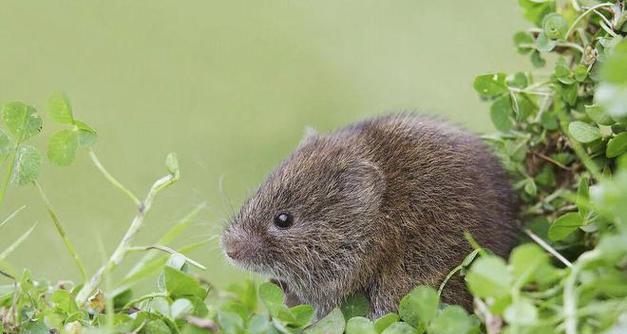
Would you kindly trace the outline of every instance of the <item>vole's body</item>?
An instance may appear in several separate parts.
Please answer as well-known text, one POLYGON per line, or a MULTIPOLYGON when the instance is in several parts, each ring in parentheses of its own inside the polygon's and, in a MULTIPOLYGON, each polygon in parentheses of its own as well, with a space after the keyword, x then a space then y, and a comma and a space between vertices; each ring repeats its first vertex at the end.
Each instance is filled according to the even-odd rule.
MULTIPOLYGON (((323 315, 353 293, 364 292, 371 302, 371 317, 395 310, 401 297, 418 284, 429 284, 437 288, 449 271, 459 264, 471 250, 463 234, 468 231, 484 246, 504 256, 513 245, 515 236, 515 199, 504 171, 479 138, 440 121, 410 114, 400 114, 362 121, 326 136, 312 135, 304 139, 296 151, 277 167, 253 197, 247 201, 223 235, 223 245, 230 258, 243 267, 270 275, 282 282, 299 302, 311 304, 323 315), (294 220, 288 228, 275 227, 273 220, 278 213, 288 213, 294 220)), ((452 280, 443 291, 443 302, 469 304, 470 299, 460 280, 452 280)))

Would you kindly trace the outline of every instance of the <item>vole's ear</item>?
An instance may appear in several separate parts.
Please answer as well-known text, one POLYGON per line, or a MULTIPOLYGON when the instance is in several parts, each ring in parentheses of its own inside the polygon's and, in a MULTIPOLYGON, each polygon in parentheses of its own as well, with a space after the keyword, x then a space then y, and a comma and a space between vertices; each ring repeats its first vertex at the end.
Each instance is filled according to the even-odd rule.
POLYGON ((298 143, 298 147, 300 147, 320 137, 320 136, 316 130, 312 127, 308 126, 306 126, 304 131, 304 135, 299 144, 298 143))
POLYGON ((366 214, 377 212, 381 204, 386 187, 386 182, 382 171, 376 164, 364 159, 350 162, 344 173, 343 196, 350 203, 354 213, 366 214))

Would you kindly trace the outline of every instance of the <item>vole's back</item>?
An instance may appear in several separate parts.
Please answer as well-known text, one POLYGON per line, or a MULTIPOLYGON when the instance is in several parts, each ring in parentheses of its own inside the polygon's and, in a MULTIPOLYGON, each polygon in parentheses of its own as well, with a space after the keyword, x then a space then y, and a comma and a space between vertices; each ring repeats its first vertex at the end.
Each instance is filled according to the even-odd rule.
MULTIPOLYGON (((398 281, 396 290, 405 292, 418 283, 428 283, 437 286, 451 269, 460 263, 471 249, 463 234, 467 230, 481 245, 500 255, 506 255, 515 243, 516 199, 504 170, 482 141, 475 136, 439 120, 408 114, 401 114, 366 120, 338 132, 331 136, 338 136, 338 140, 356 141, 355 149, 364 151, 366 158, 373 162, 383 173, 386 185, 382 204, 380 208, 380 223, 386 225, 388 233, 382 236, 384 247, 393 249, 386 254, 379 267, 381 276, 404 277, 397 272, 402 270, 411 281, 398 281)), ((445 302, 469 305, 470 300, 467 294, 459 291, 463 283, 459 280, 453 280, 444 292, 445 302)), ((392 289, 386 284, 387 291, 392 289)))

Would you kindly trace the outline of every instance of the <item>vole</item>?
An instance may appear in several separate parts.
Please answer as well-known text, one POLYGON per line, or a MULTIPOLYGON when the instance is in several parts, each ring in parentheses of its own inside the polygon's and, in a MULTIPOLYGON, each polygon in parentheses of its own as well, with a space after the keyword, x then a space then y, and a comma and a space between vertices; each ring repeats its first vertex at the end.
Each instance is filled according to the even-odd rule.
MULTIPOLYGON (((369 317, 374 318, 396 309, 401 298, 418 284, 428 284, 437 288, 451 269, 460 264, 472 249, 463 236, 466 230, 484 247, 499 255, 506 255, 514 245, 516 238, 516 198, 504 170, 480 138, 441 120, 413 114, 394 114, 360 121, 328 135, 308 134, 291 154, 274 169, 252 197, 248 199, 223 232, 221 240, 223 249, 230 260, 240 267, 267 275, 279 281, 290 293, 292 303, 306 303, 315 307, 318 316, 324 315, 354 293, 364 293, 369 300, 371 309, 369 317)), ((443 302, 470 306, 472 301, 461 279, 448 282, 442 294, 443 302)))

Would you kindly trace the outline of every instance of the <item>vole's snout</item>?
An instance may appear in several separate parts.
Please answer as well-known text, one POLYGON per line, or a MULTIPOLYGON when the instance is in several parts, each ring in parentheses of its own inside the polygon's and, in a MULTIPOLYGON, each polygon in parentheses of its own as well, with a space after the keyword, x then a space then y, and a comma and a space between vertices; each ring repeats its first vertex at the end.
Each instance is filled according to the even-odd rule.
POLYGON ((258 246, 258 242, 247 240, 249 238, 243 238, 236 233, 225 231, 222 237, 222 247, 228 257, 233 260, 239 262, 243 262, 250 258, 254 256, 257 251, 258 246))
POLYGON ((240 260, 244 252, 243 250, 244 246, 241 241, 238 241, 227 237, 223 239, 223 247, 225 252, 228 257, 234 260, 240 260))

